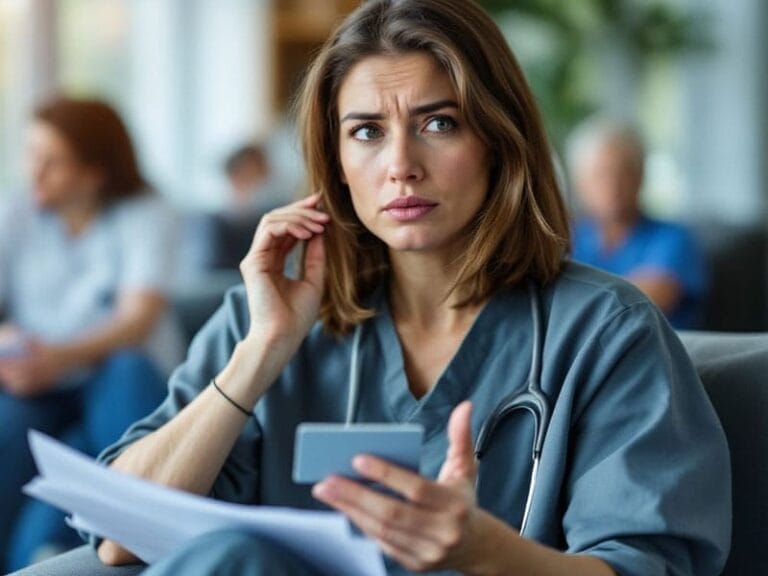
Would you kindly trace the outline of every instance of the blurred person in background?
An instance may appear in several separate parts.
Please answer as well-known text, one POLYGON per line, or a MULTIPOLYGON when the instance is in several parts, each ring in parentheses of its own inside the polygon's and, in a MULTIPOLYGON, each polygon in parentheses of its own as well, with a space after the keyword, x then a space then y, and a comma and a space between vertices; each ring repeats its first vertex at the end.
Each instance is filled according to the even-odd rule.
POLYGON ((182 276, 184 280, 194 280, 211 272, 226 270, 237 272, 240 263, 250 247, 256 227, 262 215, 282 204, 282 196, 273 176, 266 147, 259 143, 247 143, 233 150, 222 163, 227 182, 224 205, 218 211, 189 214, 185 221, 182 254, 182 276))
POLYGON ((261 145, 253 144, 247 144, 235 150, 225 161, 225 169, 231 192, 231 210, 246 209, 258 204, 261 196, 260 192, 267 182, 269 177, 269 166, 265 151, 261 145))
POLYGON ((706 278, 702 254, 689 231, 680 224, 660 221, 643 214, 640 205, 640 192, 643 179, 645 152, 639 133, 631 124, 603 116, 596 116, 588 120, 576 129, 569 140, 567 148, 571 180, 579 202, 580 213, 573 230, 573 259, 623 277, 637 286, 662 310, 676 329, 696 328, 706 287, 706 278))
POLYGON ((93 456, 118 438, 129 424, 154 409, 165 394, 165 376, 181 357, 181 337, 169 312, 167 290, 174 259, 175 221, 166 204, 149 189, 139 170, 133 146, 123 122, 112 108, 101 101, 55 98, 39 106, 34 112, 28 134, 27 161, 29 193, 0 205, 0 361, 0 453, 7 464, 0 478, 0 558, 8 569, 17 569, 42 556, 76 544, 80 538, 64 524, 64 515, 42 503, 25 500, 20 489, 35 472, 25 436, 30 427, 62 438, 71 445, 93 456))

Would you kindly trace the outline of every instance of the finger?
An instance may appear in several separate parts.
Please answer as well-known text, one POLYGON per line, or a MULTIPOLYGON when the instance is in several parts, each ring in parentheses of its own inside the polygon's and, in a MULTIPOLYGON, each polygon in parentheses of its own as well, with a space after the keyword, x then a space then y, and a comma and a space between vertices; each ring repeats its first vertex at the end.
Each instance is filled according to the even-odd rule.
POLYGON ((292 205, 303 206, 316 206, 321 200, 322 196, 318 191, 312 194, 293 203, 292 205))
POLYGON ((316 485, 313 494, 318 498, 344 514, 367 535, 377 541, 384 551, 401 561, 407 558, 409 562, 418 562, 422 564, 435 561, 441 557, 461 533, 461 528, 443 520, 442 515, 424 511, 413 504, 388 497, 352 481, 341 478, 333 477, 316 485))
POLYGON ((278 229, 286 223, 291 223, 301 225, 318 233, 322 232, 327 222, 327 218, 323 219, 313 218, 309 215, 293 212, 285 212, 281 213, 274 213, 264 217, 256 232, 256 236, 261 231, 268 231, 274 229, 278 229))
POLYGON ((369 455, 359 455, 354 458, 352 463, 354 468, 365 478, 381 484, 406 498, 406 499, 419 505, 431 508, 438 508, 443 506, 446 500, 451 497, 450 488, 442 486, 412 471, 390 463, 385 460, 369 455))
POLYGON ((249 273, 260 273, 279 274, 283 272, 286 258, 288 254, 298 242, 299 240, 288 234, 281 236, 271 236, 268 241, 258 237, 254 238, 253 245, 240 264, 241 273, 245 275, 249 273))
POLYGON ((316 498, 345 513, 352 519, 359 522, 360 529, 364 528, 379 537, 388 532, 402 532, 415 536, 420 533, 428 532, 431 525, 438 523, 430 521, 429 514, 415 504, 392 497, 348 479, 333 476, 315 485, 312 492, 316 498))
POLYGON ((322 287, 324 283, 326 267, 325 247, 323 237, 316 234, 307 244, 304 259, 303 279, 316 287, 322 287))
MULTIPOLYGON (((289 216, 279 221, 271 223, 265 227, 261 236, 268 235, 268 237, 273 239, 281 237, 287 234, 292 234, 298 239, 307 240, 308 238, 304 232, 295 233, 298 230, 305 230, 310 233, 310 237, 316 234, 322 234, 325 229, 324 225, 316 223, 300 217, 291 217, 289 216)), ((258 240, 260 235, 257 231, 257 246, 260 246, 258 240)), ((261 245, 263 247, 269 246, 269 244, 265 245, 261 245)))
POLYGON ((285 217, 301 217, 317 224, 325 224, 330 221, 330 217, 327 213, 320 210, 305 208, 290 206, 281 208, 267 214, 263 217, 268 221, 278 220, 285 217))
POLYGON ((21 395, 26 387, 24 379, 21 374, 14 373, 11 373, 4 375, 3 380, 5 384, 7 389, 12 393, 16 395, 21 395))
POLYGON ((398 527, 385 524, 378 518, 369 515, 350 504, 344 503, 334 507, 342 513, 356 526, 371 539, 375 540, 380 547, 385 553, 410 569, 426 568, 430 564, 439 558, 443 549, 438 543, 415 532, 398 527))
POLYGON ((300 210, 305 209, 322 214, 326 213, 317 207, 322 203, 322 194, 317 193, 276 209, 272 212, 278 212, 294 210, 300 210))
POLYGON ((270 262, 274 260, 275 250, 280 254, 286 253, 294 247, 297 241, 308 240, 314 235, 323 231, 323 227, 314 230, 306 226, 307 221, 300 218, 285 218, 278 221, 272 221, 259 226, 255 235, 251 249, 251 253, 261 257, 268 257, 270 262))
POLYGON ((315 202, 310 205, 305 205, 301 204, 295 205, 288 205, 274 210, 273 213, 282 213, 289 212, 301 214, 321 221, 327 221, 330 217, 328 213, 317 206, 318 202, 315 202))
POLYGON ((9 375, 18 373, 23 370, 23 364, 21 359, 8 359, 0 361, 0 373, 9 375))
POLYGON ((473 483, 475 478, 475 461, 471 430, 471 421, 472 403, 466 400, 452 410, 447 429, 449 445, 445 461, 438 477, 438 482, 461 480, 467 480, 473 483))
POLYGON ((286 223, 286 228, 289 233, 295 238, 302 240, 308 240, 312 238, 316 233, 304 225, 295 223, 286 223))

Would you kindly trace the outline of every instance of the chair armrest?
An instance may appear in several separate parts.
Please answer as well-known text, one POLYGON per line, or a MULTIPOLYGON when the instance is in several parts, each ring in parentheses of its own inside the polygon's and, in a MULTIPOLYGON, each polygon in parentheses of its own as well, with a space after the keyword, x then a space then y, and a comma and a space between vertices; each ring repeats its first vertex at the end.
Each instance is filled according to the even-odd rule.
POLYGON ((75 574, 79 576, 135 576, 145 569, 147 565, 108 566, 102 563, 98 558, 93 548, 89 545, 84 545, 73 550, 13 573, 8 576, 67 576, 75 574))

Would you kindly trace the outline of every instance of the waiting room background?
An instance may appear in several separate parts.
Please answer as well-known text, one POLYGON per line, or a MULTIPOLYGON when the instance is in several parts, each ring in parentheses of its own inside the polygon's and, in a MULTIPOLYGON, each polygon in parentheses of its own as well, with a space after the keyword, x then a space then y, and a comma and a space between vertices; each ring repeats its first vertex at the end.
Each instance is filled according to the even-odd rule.
MULTIPOLYGON (((560 146, 569 128, 591 111, 604 108, 631 116, 641 125, 650 146, 643 200, 651 214, 688 221, 697 231, 711 260, 713 283, 707 327, 732 330, 768 328, 768 294, 766 245, 768 177, 768 45, 761 36, 768 23, 768 3, 758 0, 484 0, 498 17, 536 90, 555 143, 560 146)), ((286 192, 299 186, 298 158, 286 114, 288 98, 311 51, 320 43, 337 18, 357 3, 349 0, 0 0, 0 196, 23 190, 23 133, 32 105, 54 91, 107 98, 124 114, 139 149, 141 164, 155 187, 185 211, 216 209, 225 201, 222 162, 228 153, 247 140, 268 141, 274 177, 286 192)))

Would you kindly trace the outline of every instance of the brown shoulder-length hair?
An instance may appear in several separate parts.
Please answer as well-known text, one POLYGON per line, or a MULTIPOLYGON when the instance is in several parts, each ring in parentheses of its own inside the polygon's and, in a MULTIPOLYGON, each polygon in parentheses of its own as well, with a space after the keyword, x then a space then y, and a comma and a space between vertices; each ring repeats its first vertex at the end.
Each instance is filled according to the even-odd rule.
POLYGON ((98 100, 80 99, 58 96, 40 104, 34 111, 32 119, 49 125, 65 138, 80 162, 102 172, 102 183, 98 191, 101 201, 106 204, 118 199, 141 194, 147 190, 147 184, 140 172, 134 148, 125 125, 115 110, 103 101, 98 100))
POLYGON ((418 51, 430 54, 447 72, 456 91, 461 114, 489 150, 490 189, 483 205, 467 229, 465 247, 458 261, 458 272, 453 289, 458 291, 461 305, 480 303, 495 292, 517 284, 527 277, 546 284, 558 274, 569 247, 568 217, 556 182, 550 148, 537 107, 520 67, 494 21, 472 0, 368 0, 352 13, 330 37, 310 67, 297 104, 298 119, 307 169, 309 191, 319 191, 332 223, 325 231, 327 262, 326 283, 320 315, 328 329, 339 335, 374 313, 364 305, 371 292, 388 278, 389 266, 386 246, 365 229, 355 214, 347 187, 342 183, 339 155, 339 127, 337 96, 349 69, 366 57, 384 54, 400 54, 418 51))

